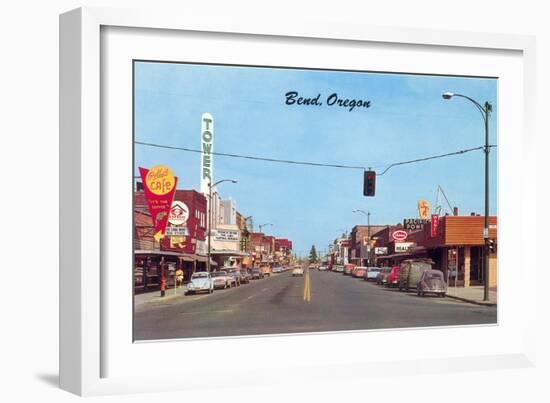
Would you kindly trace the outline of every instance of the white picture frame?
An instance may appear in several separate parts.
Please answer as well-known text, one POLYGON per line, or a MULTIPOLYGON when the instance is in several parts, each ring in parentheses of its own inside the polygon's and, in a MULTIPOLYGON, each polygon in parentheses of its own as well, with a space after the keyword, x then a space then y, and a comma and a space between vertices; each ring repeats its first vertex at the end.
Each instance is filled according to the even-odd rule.
MULTIPOLYGON (((104 327, 113 325, 108 296, 112 285, 106 285, 104 268, 108 249, 102 238, 110 186, 105 178, 109 151, 101 134, 105 128, 103 120, 109 112, 102 103, 102 91, 108 91, 111 84, 102 81, 102 32, 105 28, 155 30, 159 32, 192 32, 196 37, 205 34, 250 36, 256 41, 292 41, 305 47, 313 40, 328 41, 335 47, 345 44, 373 44, 382 48, 387 46, 410 47, 416 51, 435 50, 469 51, 480 55, 502 52, 513 54, 520 68, 519 76, 522 108, 519 121, 514 121, 522 135, 511 141, 518 142, 522 169, 535 171, 535 162, 532 158, 534 137, 535 43, 531 36, 359 26, 310 21, 298 26, 288 26, 280 21, 226 19, 217 21, 206 15, 185 15, 147 10, 114 10, 98 8, 82 8, 60 15, 60 337, 60 384, 63 389, 81 395, 89 395, 176 390, 233 384, 248 385, 241 372, 213 385, 199 375, 207 370, 203 367, 195 368, 196 377, 148 374, 146 362, 136 372, 144 371, 144 377, 121 369, 113 372, 105 364, 119 347, 113 343, 104 327)), ((520 308, 527 312, 519 323, 516 316, 506 317, 512 296, 508 287, 510 277, 504 273, 499 279, 499 326, 488 331, 496 335, 508 326, 508 336, 515 342, 484 355, 474 350, 470 355, 461 350, 428 356, 409 354, 382 360, 358 355, 351 360, 337 354, 327 354, 319 361, 306 347, 308 343, 329 346, 345 337, 356 342, 363 337, 379 338, 384 332, 333 334, 263 338, 261 342, 270 343, 275 354, 253 358, 259 338, 232 338, 232 344, 250 343, 253 352, 241 361, 256 364, 255 369, 309 369, 307 376, 322 380, 332 368, 365 375, 380 375, 529 367, 534 363, 535 294, 524 290, 520 308), (309 364, 305 366, 292 360, 277 361, 277 344, 291 343, 308 357, 309 364), (508 320, 500 321, 501 313, 508 320)), ((521 179, 522 192, 513 199, 519 203, 514 231, 523 250, 528 247, 527 215, 536 215, 532 208, 527 209, 527 202, 533 195, 536 179, 535 175, 521 179)), ((176 342, 148 343, 140 348, 150 354, 178 349, 176 342)), ((517 259, 518 251, 510 249, 506 252, 506 234, 499 229, 500 249, 502 258, 517 259)), ((467 338, 472 329, 441 329, 442 335, 452 332, 454 339, 467 338)), ((390 331, 391 338, 403 334, 416 338, 413 330, 390 331)), ((512 207, 503 202, 498 211, 504 220, 512 207)), ((523 257, 524 265, 534 271, 534 255, 523 257)), ((228 342, 223 340, 192 341, 210 346, 228 342)), ((512 156, 499 149, 502 167, 512 156)), ((283 379, 293 371, 281 371, 283 379)), ((171 368, 178 367, 176 359, 171 368)), ((154 31, 143 31, 145 36, 154 31)), ((271 382, 265 376, 262 381, 271 382)))

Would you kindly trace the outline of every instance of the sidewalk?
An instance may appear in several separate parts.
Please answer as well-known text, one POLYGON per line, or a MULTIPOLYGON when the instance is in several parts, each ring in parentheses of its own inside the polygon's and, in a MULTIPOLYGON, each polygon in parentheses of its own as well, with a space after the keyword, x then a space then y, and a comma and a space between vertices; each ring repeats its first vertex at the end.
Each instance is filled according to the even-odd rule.
POLYGON ((489 301, 483 301, 484 291, 484 286, 472 286, 467 288, 461 287, 456 287, 456 288, 451 285, 448 288, 446 296, 452 298, 459 300, 485 306, 497 306, 497 292, 496 288, 491 288, 489 291, 489 301))
POLYGON ((160 296, 161 293, 160 290, 151 291, 134 295, 134 302, 135 306, 151 302, 159 302, 171 300, 178 297, 183 297, 186 290, 186 285, 181 287, 174 290, 174 288, 167 288, 165 291, 165 296, 163 297, 160 296))

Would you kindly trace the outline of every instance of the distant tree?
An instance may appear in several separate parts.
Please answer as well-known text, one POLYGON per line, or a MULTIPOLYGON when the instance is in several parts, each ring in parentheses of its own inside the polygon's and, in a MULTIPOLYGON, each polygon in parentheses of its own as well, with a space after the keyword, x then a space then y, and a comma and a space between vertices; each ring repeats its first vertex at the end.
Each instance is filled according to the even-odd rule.
POLYGON ((316 250, 315 245, 312 245, 309 256, 309 263, 316 263, 318 259, 317 251, 316 250))

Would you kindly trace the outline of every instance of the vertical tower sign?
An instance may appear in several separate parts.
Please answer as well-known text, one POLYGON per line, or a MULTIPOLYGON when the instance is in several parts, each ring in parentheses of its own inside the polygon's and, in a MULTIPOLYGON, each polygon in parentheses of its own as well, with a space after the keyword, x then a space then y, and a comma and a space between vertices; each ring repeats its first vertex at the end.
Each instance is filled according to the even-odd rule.
POLYGON ((204 195, 209 193, 208 185, 213 182, 213 157, 214 127, 214 123, 212 115, 208 113, 203 113, 201 120, 201 148, 202 152, 201 157, 201 173, 200 190, 204 195))

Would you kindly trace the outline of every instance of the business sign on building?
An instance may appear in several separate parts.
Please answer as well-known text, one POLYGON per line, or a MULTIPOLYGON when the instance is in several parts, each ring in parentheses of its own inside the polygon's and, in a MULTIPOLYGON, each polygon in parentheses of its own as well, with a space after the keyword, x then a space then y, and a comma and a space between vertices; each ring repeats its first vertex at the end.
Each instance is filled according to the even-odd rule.
POLYGON ((179 226, 180 225, 184 225, 187 221, 189 217, 189 209, 187 205, 182 201, 174 200, 172 204, 169 212, 168 221, 170 224, 179 226))
POLYGON ((213 181, 213 172, 214 130, 214 123, 212 115, 208 113, 203 113, 201 120, 201 168, 200 173, 201 171, 200 189, 203 194, 207 194, 209 191, 209 186, 213 181))
POLYGON ((419 200, 418 203, 418 208, 419 218, 421 219, 428 220, 430 217, 430 204, 428 201, 424 200, 419 200))
POLYGON ((166 236, 175 237, 184 237, 189 235, 189 232, 187 227, 183 226, 167 226, 165 230, 165 234, 166 236))
POLYGON ((374 251, 375 255, 386 255, 388 252, 388 248, 386 247, 375 247, 374 251))
POLYGON ((218 229, 216 230, 212 230, 212 235, 214 240, 217 241, 232 241, 236 242, 239 241, 239 231, 233 230, 218 229))
POLYGON ((197 240, 196 243, 196 253, 202 255, 206 255, 207 253, 207 244, 205 241, 197 240))
POLYGON ((401 242, 397 243, 396 241, 394 251, 397 253, 403 252, 407 252, 409 249, 415 245, 413 242, 401 242))
POLYGON ((173 200, 177 183, 177 178, 169 167, 162 165, 158 165, 148 169, 139 166, 140 175, 143 183, 145 197, 148 205, 148 209, 152 219, 154 228, 154 237, 157 242, 164 237, 165 230, 168 220, 169 213, 173 200))
POLYGON ((395 241, 403 241, 407 238, 408 234, 406 231, 402 230, 394 230, 392 234, 392 239, 395 241))
POLYGON ((404 228, 409 231, 422 230, 429 220, 427 219, 415 219, 411 218, 409 219, 404 219, 403 224, 404 228))
POLYGON ((431 217, 431 236, 432 238, 437 236, 439 227, 439 218, 437 214, 432 214, 431 217))

